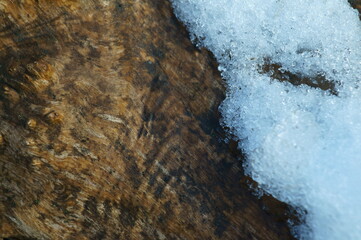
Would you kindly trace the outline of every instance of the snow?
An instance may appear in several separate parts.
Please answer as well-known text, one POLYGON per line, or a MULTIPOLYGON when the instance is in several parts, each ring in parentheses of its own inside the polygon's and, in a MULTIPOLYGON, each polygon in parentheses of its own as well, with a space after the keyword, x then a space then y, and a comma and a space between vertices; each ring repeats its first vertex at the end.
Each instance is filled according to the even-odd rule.
POLYGON ((357 11, 351 8, 347 0, 171 0, 176 14, 187 26, 195 43, 212 51, 220 64, 220 69, 227 86, 227 97, 220 107, 223 115, 223 122, 239 140, 239 146, 245 153, 247 158, 244 164, 246 173, 259 183, 262 190, 306 213, 304 225, 293 227, 296 236, 300 239, 321 239, 328 240, 361 239, 361 90, 359 86, 361 78, 361 26, 357 11), (317 85, 316 77, 320 76, 333 84, 333 90, 324 90, 304 84, 294 85, 287 81, 280 81, 272 77, 273 71, 263 71, 261 67, 270 63, 280 66, 279 71, 311 79, 317 85))

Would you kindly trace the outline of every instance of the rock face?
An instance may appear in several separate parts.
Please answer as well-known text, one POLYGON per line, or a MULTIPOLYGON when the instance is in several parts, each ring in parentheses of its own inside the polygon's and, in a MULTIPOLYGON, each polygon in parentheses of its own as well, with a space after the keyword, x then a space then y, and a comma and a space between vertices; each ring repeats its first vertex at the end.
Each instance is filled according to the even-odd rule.
POLYGON ((206 50, 199 50, 190 43, 187 33, 173 15, 170 4, 164 0, 123 1, 104 0, 100 1, 84 0, 20 0, 16 1, 1 1, 0 7, 0 237, 11 239, 291 239, 283 216, 285 207, 277 201, 272 201, 273 212, 264 210, 262 203, 247 190, 240 166, 241 154, 235 150, 234 144, 221 142, 224 135, 218 122, 219 116, 217 109, 224 96, 224 88, 214 60, 206 50))

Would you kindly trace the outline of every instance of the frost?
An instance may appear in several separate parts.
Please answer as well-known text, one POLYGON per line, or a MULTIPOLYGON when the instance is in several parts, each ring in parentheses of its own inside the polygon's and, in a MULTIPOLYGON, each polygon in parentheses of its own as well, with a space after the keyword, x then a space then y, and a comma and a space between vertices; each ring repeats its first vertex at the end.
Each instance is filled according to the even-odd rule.
POLYGON ((307 212, 305 216, 306 225, 295 227, 296 235, 302 239, 361 239, 361 89, 359 85, 361 78, 361 27, 357 12, 344 0, 171 0, 177 15, 187 26, 198 45, 207 47, 214 53, 220 65, 223 77, 227 80, 227 97, 221 107, 224 122, 238 138, 247 158, 245 165, 246 172, 266 191, 279 199, 307 212))

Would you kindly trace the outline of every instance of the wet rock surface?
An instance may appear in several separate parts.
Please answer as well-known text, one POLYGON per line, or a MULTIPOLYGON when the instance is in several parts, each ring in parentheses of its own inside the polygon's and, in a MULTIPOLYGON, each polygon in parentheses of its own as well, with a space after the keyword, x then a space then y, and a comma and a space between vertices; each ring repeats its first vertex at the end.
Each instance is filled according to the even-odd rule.
POLYGON ((224 97, 224 87, 215 62, 209 52, 195 48, 188 39, 188 34, 172 13, 170 4, 164 0, 126 1, 60 1, 25 0, 0 2, 0 237, 10 239, 291 239, 285 216, 287 206, 275 200, 261 201, 250 193, 241 169, 242 154, 236 150, 236 144, 222 142, 225 135, 219 124, 218 106, 224 97), (272 210, 265 209, 264 202, 269 203, 272 210))

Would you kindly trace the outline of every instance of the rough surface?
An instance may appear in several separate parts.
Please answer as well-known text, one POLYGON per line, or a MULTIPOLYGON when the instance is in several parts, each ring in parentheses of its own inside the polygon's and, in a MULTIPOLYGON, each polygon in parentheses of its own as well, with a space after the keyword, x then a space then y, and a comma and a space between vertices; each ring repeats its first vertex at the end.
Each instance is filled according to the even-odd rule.
POLYGON ((235 150, 235 144, 222 142, 223 133, 219 125, 217 109, 224 96, 224 89, 214 60, 207 51, 197 49, 189 42, 187 33, 172 14, 170 5, 166 0, 122 1, 72 1, 21 0, 0 2, 0 237, 11 239, 21 238, 48 239, 291 239, 284 215, 286 206, 272 199, 268 200, 271 210, 262 210, 263 204, 247 190, 240 166, 241 154, 235 150))

